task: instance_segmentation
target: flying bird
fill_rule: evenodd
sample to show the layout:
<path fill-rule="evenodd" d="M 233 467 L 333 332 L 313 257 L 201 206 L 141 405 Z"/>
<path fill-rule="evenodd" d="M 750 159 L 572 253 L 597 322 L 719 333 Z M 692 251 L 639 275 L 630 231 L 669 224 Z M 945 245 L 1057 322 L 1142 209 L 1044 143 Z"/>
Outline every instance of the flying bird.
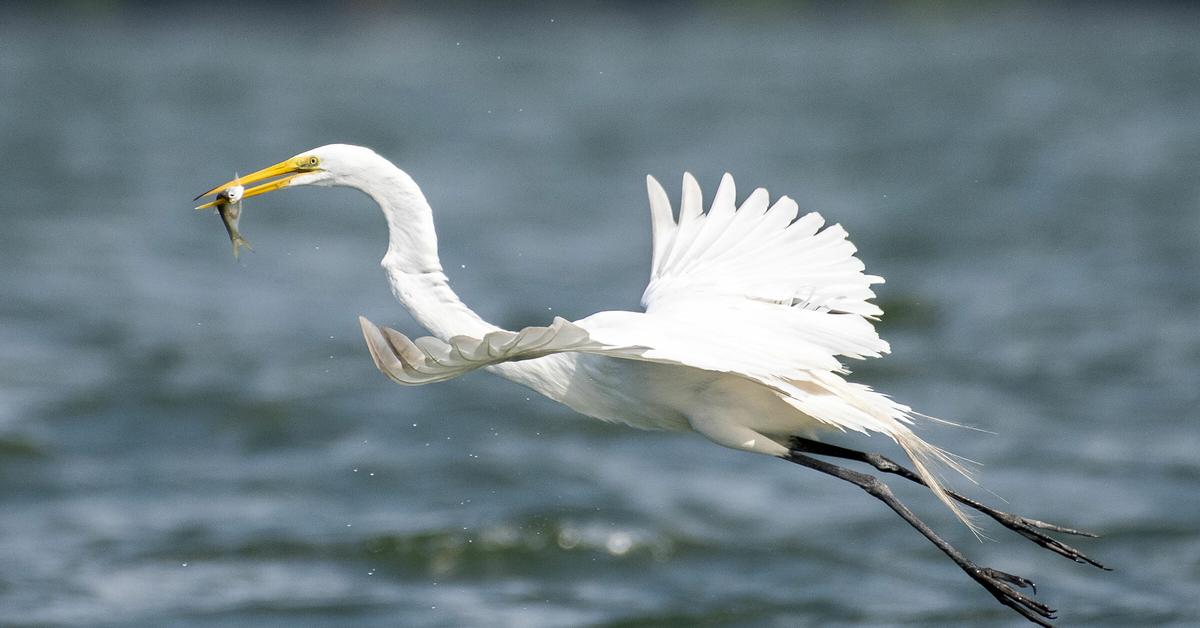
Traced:
<path fill-rule="evenodd" d="M 868 275 L 841 225 L 827 226 L 819 213 L 799 215 L 797 202 L 785 196 L 771 202 L 766 189 L 756 189 L 738 205 L 733 177 L 724 175 L 706 211 L 697 180 L 685 173 L 678 213 L 660 183 L 647 176 L 653 240 L 650 279 L 642 297 L 643 311 L 604 311 L 573 322 L 556 317 L 550 324 L 509 331 L 485 321 L 461 301 L 450 286 L 439 259 L 433 211 L 412 177 L 369 148 L 335 143 L 317 148 L 211 189 L 196 199 L 262 181 L 242 192 L 242 199 L 285 188 L 308 185 L 350 187 L 366 193 L 380 206 L 388 224 L 389 244 L 381 263 L 396 297 L 432 336 L 413 339 L 360 317 L 362 331 L 376 367 L 396 383 L 414 385 L 444 381 L 479 368 L 515 382 L 587 416 L 640 428 L 696 432 L 721 446 L 771 456 L 848 481 L 887 505 L 999 601 L 1032 622 L 1048 626 L 1056 611 L 1017 589 L 1037 590 L 1029 579 L 974 564 L 915 515 L 876 477 L 813 456 L 852 460 L 926 487 L 975 532 L 976 527 L 963 508 L 980 512 L 1044 548 L 1081 563 L 1108 568 L 1046 534 L 1095 535 L 995 510 L 944 486 L 933 469 L 939 465 L 967 474 L 957 458 L 920 438 L 911 428 L 926 417 L 862 384 L 850 382 L 843 360 L 881 357 L 890 350 L 872 324 L 883 312 L 871 300 L 880 277 Z M 911 461 L 911 469 L 880 455 L 835 446 L 819 439 L 832 432 L 880 433 L 896 442 Z"/>

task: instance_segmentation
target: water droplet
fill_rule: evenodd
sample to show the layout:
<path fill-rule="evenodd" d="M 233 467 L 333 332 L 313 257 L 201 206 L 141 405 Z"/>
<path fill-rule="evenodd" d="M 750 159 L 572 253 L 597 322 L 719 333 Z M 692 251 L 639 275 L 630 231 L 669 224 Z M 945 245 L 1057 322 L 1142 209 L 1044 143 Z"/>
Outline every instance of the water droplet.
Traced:
<path fill-rule="evenodd" d="M 613 555 L 620 556 L 626 554 L 632 546 L 632 539 L 629 534 L 622 532 L 618 532 L 609 536 L 606 542 L 605 546 L 608 552 Z"/>

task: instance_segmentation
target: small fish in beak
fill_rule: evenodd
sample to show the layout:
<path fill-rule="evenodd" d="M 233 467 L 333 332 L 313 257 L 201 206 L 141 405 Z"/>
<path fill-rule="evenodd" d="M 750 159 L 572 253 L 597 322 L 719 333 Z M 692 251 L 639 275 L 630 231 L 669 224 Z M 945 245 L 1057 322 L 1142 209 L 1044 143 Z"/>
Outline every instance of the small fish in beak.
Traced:
<path fill-rule="evenodd" d="M 237 228 L 241 212 L 241 204 L 244 191 L 244 187 L 240 185 L 233 185 L 220 192 L 217 196 L 216 203 L 216 208 L 223 222 L 231 242 L 235 259 L 239 257 L 239 247 L 244 247 L 249 250 L 254 251 L 249 243 L 240 233 Z"/>

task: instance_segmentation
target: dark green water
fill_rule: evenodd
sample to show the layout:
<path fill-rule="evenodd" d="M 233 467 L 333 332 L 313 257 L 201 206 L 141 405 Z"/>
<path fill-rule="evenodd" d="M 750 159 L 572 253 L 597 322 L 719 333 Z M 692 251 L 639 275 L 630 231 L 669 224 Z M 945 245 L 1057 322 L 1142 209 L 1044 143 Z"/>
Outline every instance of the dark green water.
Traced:
<path fill-rule="evenodd" d="M 1048 554 L 995 526 L 981 545 L 929 496 L 902 486 L 897 492 L 979 562 L 1033 578 L 1067 625 L 1192 625 L 1200 620 L 1200 278 L 1200 12 L 1187 8 L 1043 9 L 1004 4 L 963 12 L 915 2 L 872 13 L 676 5 L 645 11 L 425 11 L 300 4 L 255 10 L 75 4 L 73 10 L 0 13 L 0 625 L 21 626 L 574 626 L 1019 625 L 1005 610 L 883 507 L 851 487 L 781 463 L 717 448 L 694 436 L 647 433 L 591 422 L 485 374 L 415 390 L 393 386 L 373 369 L 354 322 L 359 313 L 417 335 L 416 325 L 393 303 L 377 262 L 385 246 L 384 223 L 366 199 L 349 191 L 297 190 L 248 202 L 241 226 L 256 250 L 235 263 L 218 219 L 190 211 L 190 197 L 213 184 L 329 141 L 369 144 L 414 175 L 435 207 L 445 266 L 466 302 L 507 328 L 635 306 L 648 271 L 649 229 L 642 177 L 651 172 L 675 189 L 685 168 L 710 192 L 727 169 L 745 192 L 760 184 L 846 225 L 870 271 L 889 279 L 879 290 L 894 356 L 857 367 L 859 377 L 921 410 L 995 433 L 930 427 L 931 440 L 983 464 L 980 480 L 1018 512 L 1104 533 L 1080 547 L 1118 570 L 1106 574 Z"/>

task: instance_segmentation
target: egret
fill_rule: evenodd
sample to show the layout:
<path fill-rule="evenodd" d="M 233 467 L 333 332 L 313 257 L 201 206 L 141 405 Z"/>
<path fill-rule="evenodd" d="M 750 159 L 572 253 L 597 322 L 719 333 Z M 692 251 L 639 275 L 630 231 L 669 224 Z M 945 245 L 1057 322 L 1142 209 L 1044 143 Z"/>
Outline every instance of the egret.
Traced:
<path fill-rule="evenodd" d="M 368 350 L 380 372 L 401 385 L 418 385 L 447 380 L 480 368 L 531 389 L 586 416 L 645 429 L 693 431 L 724 447 L 771 456 L 850 482 L 888 506 L 998 600 L 1034 623 L 1048 626 L 1056 611 L 1017 589 L 1037 590 L 1029 579 L 974 564 L 915 515 L 875 476 L 838 466 L 816 456 L 848 459 L 925 486 L 973 531 L 977 529 L 962 508 L 979 511 L 1044 548 L 1078 562 L 1107 568 L 1044 532 L 1093 535 L 996 510 L 945 487 L 932 469 L 937 464 L 967 474 L 957 458 L 917 436 L 911 426 L 926 417 L 862 384 L 849 382 L 841 359 L 877 358 L 890 351 L 872 324 L 881 313 L 871 287 L 883 279 L 866 273 L 841 225 L 826 226 L 818 212 L 799 216 L 797 202 L 785 196 L 771 202 L 765 189 L 756 189 L 738 205 L 733 177 L 724 175 L 706 212 L 697 180 L 685 173 L 677 217 L 663 186 L 647 176 L 653 242 L 650 279 L 642 298 L 643 312 L 604 311 L 573 322 L 556 317 L 550 324 L 509 331 L 485 321 L 461 301 L 450 286 L 439 259 L 432 209 L 412 177 L 368 148 L 337 143 L 306 151 L 282 162 L 218 186 L 196 198 L 219 194 L 231 187 L 264 182 L 244 190 L 243 199 L 300 185 L 352 187 L 365 193 L 379 205 L 387 221 L 390 242 L 381 263 L 396 297 L 433 336 L 414 339 L 359 317 Z M 911 461 L 911 470 L 885 457 L 821 442 L 822 434 L 837 432 L 880 433 L 897 443 Z"/>

